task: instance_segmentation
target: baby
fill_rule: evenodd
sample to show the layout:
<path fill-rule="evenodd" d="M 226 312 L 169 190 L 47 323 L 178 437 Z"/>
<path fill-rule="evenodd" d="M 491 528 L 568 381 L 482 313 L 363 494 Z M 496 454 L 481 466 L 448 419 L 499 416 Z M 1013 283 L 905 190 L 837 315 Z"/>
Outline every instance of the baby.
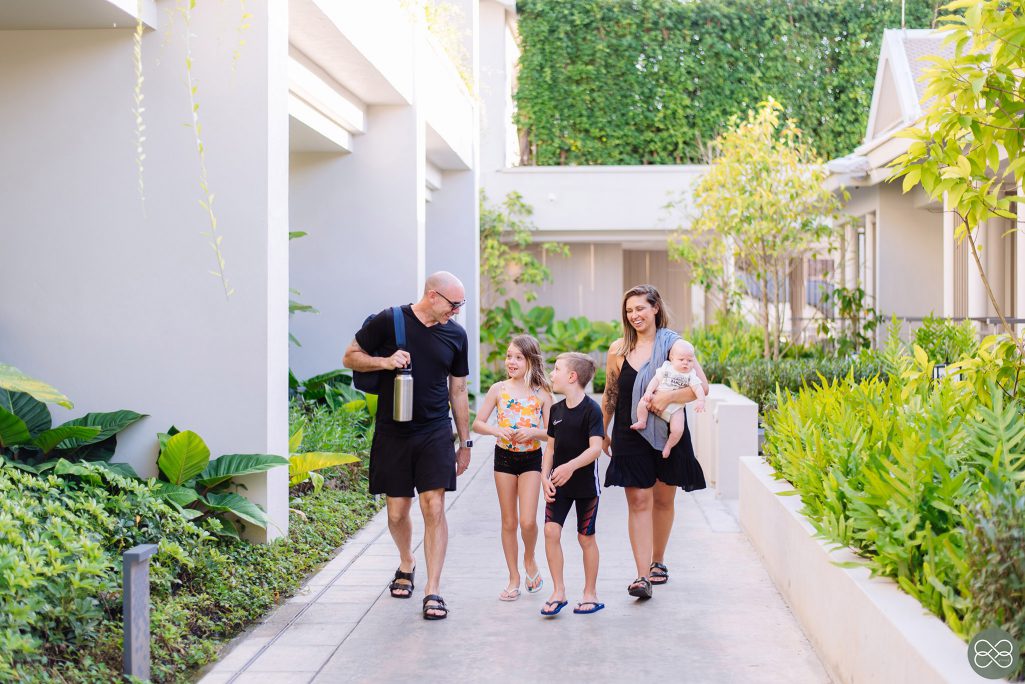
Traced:
<path fill-rule="evenodd" d="M 691 343 L 679 339 L 671 348 L 668 359 L 659 369 L 648 386 L 636 409 L 637 421 L 630 428 L 636 430 L 642 430 L 646 427 L 650 404 L 653 394 L 657 391 L 671 391 L 691 386 L 696 396 L 695 411 L 703 413 L 705 404 L 702 383 L 694 369 L 696 363 L 695 348 Z M 662 453 L 664 458 L 668 457 L 672 448 L 681 440 L 685 425 L 683 408 L 684 404 L 671 402 L 658 417 L 668 422 L 669 428 L 668 439 Z"/>

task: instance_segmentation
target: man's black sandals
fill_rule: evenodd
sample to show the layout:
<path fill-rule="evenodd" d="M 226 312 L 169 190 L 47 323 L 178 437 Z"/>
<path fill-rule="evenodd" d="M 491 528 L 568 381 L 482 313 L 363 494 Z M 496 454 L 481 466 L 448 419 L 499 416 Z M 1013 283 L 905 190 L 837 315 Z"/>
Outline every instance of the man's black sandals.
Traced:
<path fill-rule="evenodd" d="M 393 598 L 406 599 L 411 598 L 414 587 L 414 582 L 415 566 L 411 572 L 404 572 L 399 569 L 395 571 L 394 579 L 389 586 L 390 594 Z M 398 580 L 405 580 L 401 584 Z M 396 593 L 398 592 L 406 592 L 404 593 Z"/>
<path fill-rule="evenodd" d="M 668 567 L 664 564 L 659 562 L 653 562 L 649 569 L 649 577 L 652 585 L 662 585 L 667 583 L 669 579 Z"/>
<path fill-rule="evenodd" d="M 628 592 L 630 595 L 640 599 L 650 599 L 652 596 L 652 584 L 646 577 L 639 577 L 630 584 L 628 588 Z"/>
<path fill-rule="evenodd" d="M 447 618 L 449 611 L 444 600 L 441 596 L 435 594 L 431 594 L 424 597 L 423 602 L 423 618 L 426 620 L 441 620 Z M 433 611 L 440 614 L 432 614 L 428 611 Z"/>

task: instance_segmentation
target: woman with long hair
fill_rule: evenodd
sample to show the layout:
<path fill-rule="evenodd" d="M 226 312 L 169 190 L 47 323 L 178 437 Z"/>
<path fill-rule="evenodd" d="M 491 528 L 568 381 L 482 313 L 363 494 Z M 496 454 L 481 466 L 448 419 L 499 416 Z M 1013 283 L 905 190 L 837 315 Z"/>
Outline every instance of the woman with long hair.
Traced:
<path fill-rule="evenodd" d="M 606 475 L 606 486 L 624 486 L 628 505 L 628 529 L 638 577 L 627 587 L 630 595 L 644 599 L 652 598 L 652 586 L 669 582 L 669 572 L 664 561 L 666 548 L 674 521 L 676 487 L 691 491 L 705 488 L 704 475 L 694 455 L 689 427 L 685 427 L 682 438 L 664 459 L 662 454 L 668 430 L 664 420 L 648 420 L 646 429 L 638 431 L 629 428 L 636 420 L 636 406 L 658 368 L 667 360 L 670 348 L 681 337 L 668 328 L 669 315 L 657 289 L 650 285 L 639 285 L 625 292 L 622 303 L 623 337 L 611 345 L 607 359 L 607 376 L 602 408 L 606 431 L 605 448 L 611 459 Z M 695 399 L 694 390 L 686 387 L 675 391 L 659 391 L 652 396 L 649 409 L 656 416 L 671 403 L 684 403 Z M 695 369 L 707 394 L 709 385 L 700 364 Z M 614 418 L 612 433 L 607 428 Z"/>

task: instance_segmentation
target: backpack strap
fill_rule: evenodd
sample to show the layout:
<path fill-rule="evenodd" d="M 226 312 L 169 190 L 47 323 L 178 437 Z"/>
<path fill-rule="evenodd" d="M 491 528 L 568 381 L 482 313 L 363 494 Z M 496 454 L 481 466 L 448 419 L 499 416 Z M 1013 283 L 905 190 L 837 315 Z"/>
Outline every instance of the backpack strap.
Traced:
<path fill-rule="evenodd" d="M 405 331 L 404 316 L 400 307 L 392 307 L 392 314 L 395 334 L 396 344 L 399 349 L 404 349 L 406 345 Z"/>

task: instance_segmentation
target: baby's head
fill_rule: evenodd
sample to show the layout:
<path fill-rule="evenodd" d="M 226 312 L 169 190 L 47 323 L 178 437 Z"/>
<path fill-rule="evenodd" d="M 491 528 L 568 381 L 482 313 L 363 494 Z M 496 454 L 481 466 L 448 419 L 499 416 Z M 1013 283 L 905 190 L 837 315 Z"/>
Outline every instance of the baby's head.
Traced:
<path fill-rule="evenodd" d="M 674 370 L 684 373 L 692 371 L 695 365 L 696 360 L 695 349 L 691 343 L 683 340 L 677 340 L 670 349 L 669 360 Z"/>

